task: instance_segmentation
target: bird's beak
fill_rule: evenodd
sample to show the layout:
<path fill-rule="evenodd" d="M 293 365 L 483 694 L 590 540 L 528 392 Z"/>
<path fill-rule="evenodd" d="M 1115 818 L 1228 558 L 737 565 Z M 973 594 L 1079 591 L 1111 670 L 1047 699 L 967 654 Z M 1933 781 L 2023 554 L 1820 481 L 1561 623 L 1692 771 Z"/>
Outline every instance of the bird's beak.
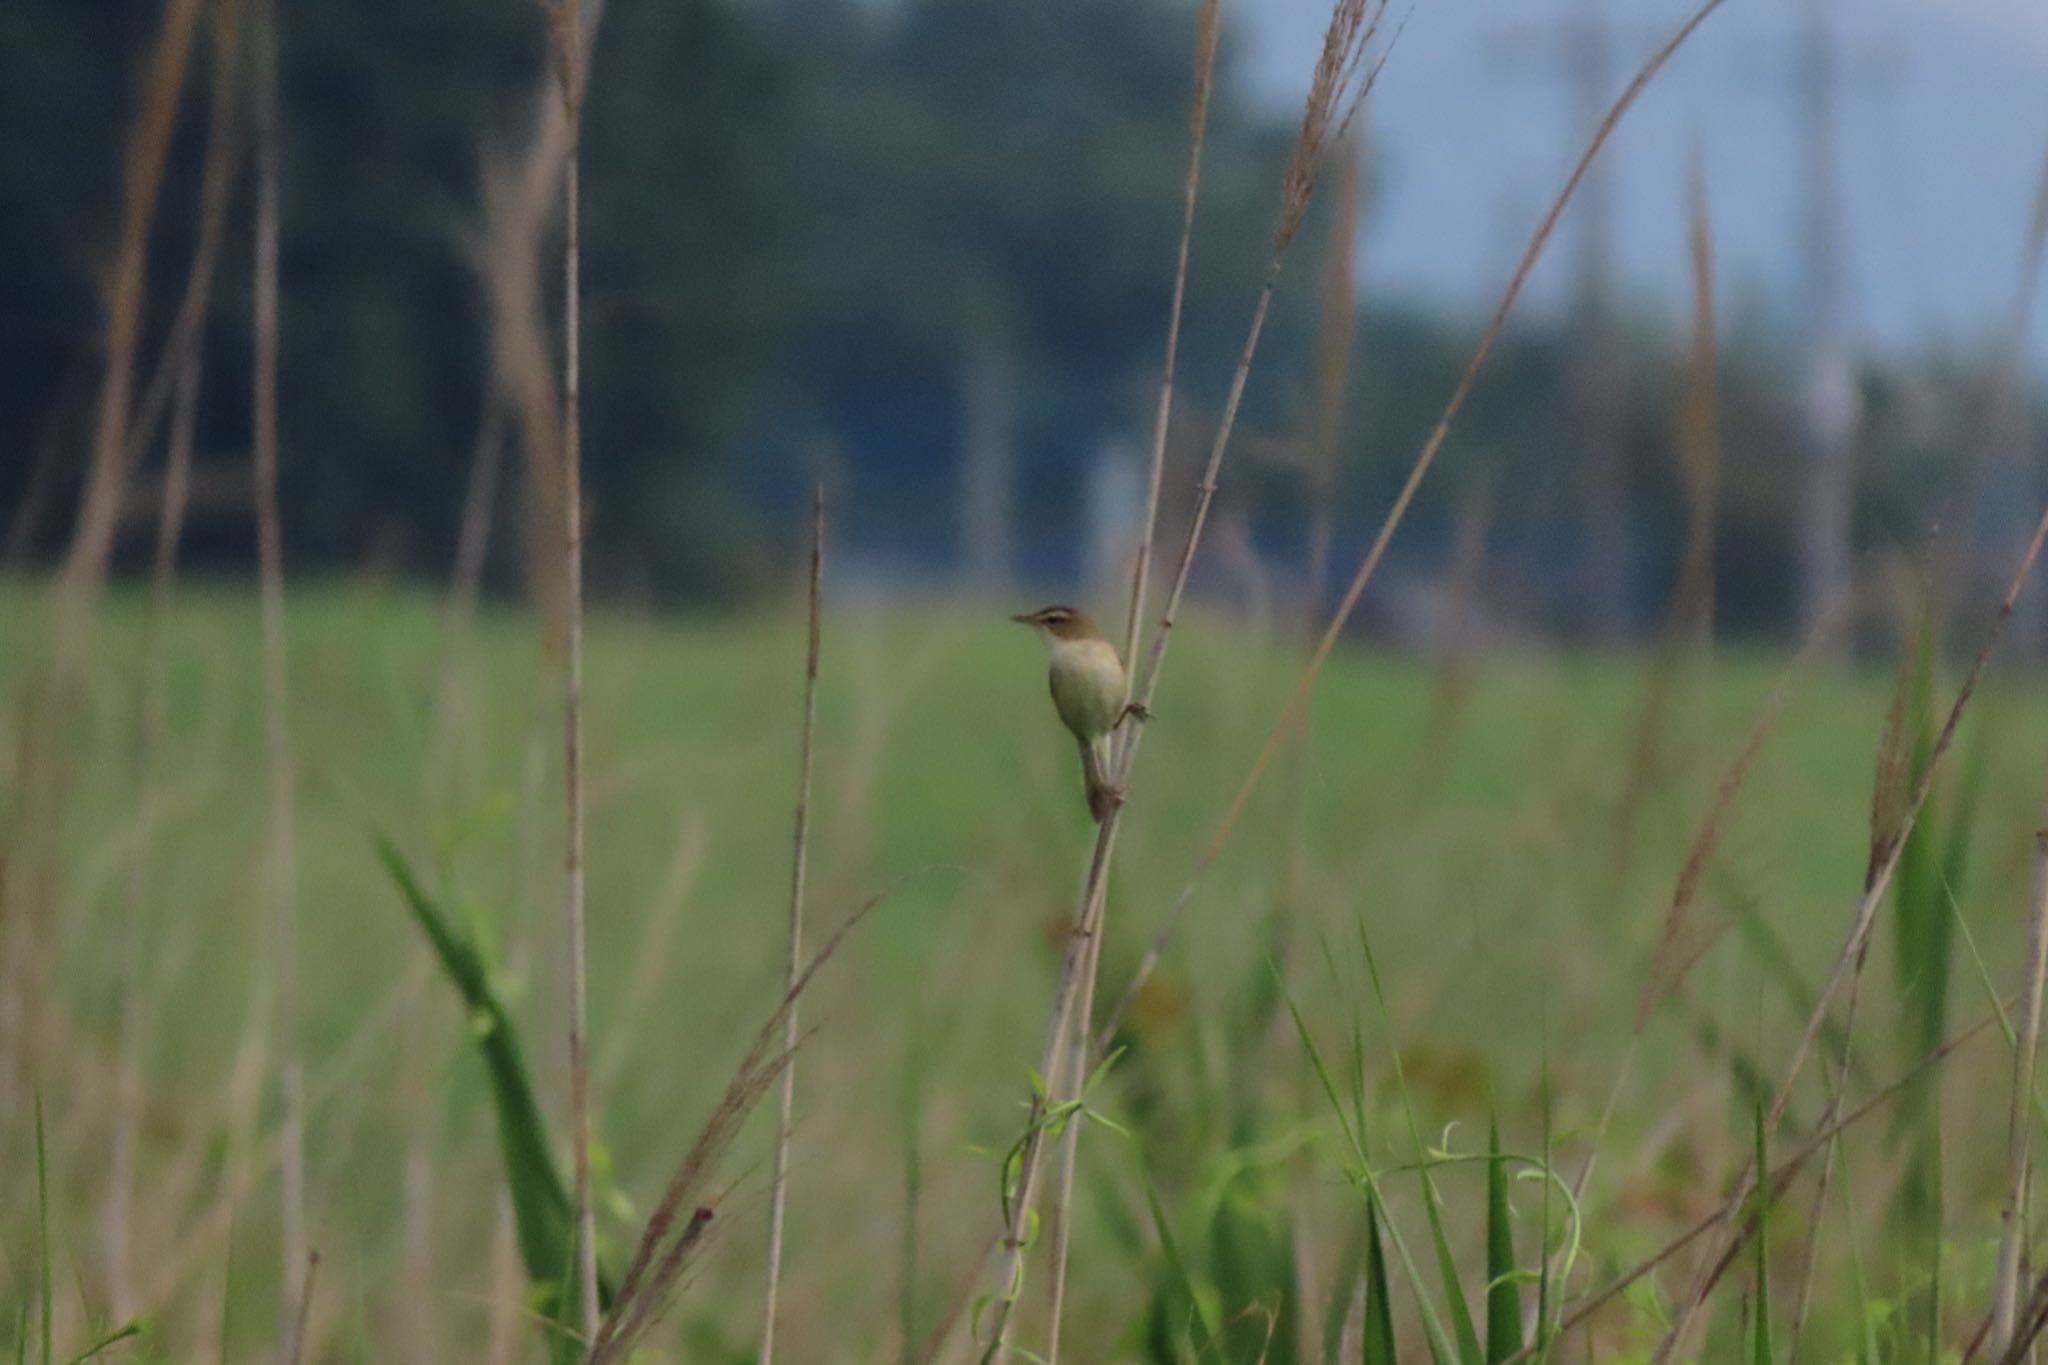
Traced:
<path fill-rule="evenodd" d="M 1025 613 L 1010 616 L 1008 619 L 1014 622 L 1027 625 L 1035 625 L 1035 613 Z"/>

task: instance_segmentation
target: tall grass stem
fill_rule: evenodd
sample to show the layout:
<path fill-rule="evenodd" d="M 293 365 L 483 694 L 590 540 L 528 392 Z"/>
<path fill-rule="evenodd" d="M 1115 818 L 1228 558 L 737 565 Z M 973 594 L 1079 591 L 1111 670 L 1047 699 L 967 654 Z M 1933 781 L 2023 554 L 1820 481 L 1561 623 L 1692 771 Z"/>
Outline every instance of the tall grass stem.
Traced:
<path fill-rule="evenodd" d="M 1364 65 L 1385 0 L 1335 0 L 1293 152 L 1283 178 L 1280 217 L 1273 249 L 1197 491 L 1197 497 L 1167 599 L 1136 692 L 1115 762 L 1117 787 L 1126 788 L 1193 565 L 1286 252 L 1306 212 L 1332 133 L 1339 138 L 1379 68 Z M 1093 994 L 1092 976 L 1106 907 L 1107 883 L 1122 813 L 1120 802 L 1100 824 L 1062 965 L 1036 1074 L 1050 1087 L 1061 1066 L 1069 1026 L 1087 1029 L 1090 1021 L 1077 1013 L 1077 996 Z M 1032 1097 L 1015 1169 L 1014 1193 L 1008 1209 L 986 1365 L 1003 1365 L 1010 1350 L 1009 1327 L 1020 1292 L 1023 1259 L 1033 1221 L 1048 1107 L 1057 1096 L 1050 1089 Z M 1138 563 L 1148 563 L 1154 527 L 1148 524 Z M 1075 1067 L 1074 1086 L 1084 1083 L 1086 1067 Z M 1212 39 L 1198 34 L 1198 54 Z M 1140 587 L 1134 574 L 1134 599 Z"/>
<path fill-rule="evenodd" d="M 283 1106 L 280 1170 L 282 1188 L 281 1245 L 282 1316 L 289 1328 L 283 1358 L 290 1361 L 298 1348 L 296 1324 L 307 1287 L 306 1271 L 310 1256 L 306 1221 L 305 1152 L 306 1108 L 298 951 L 295 780 L 288 716 L 282 535 L 278 503 L 279 462 L 278 373 L 280 215 L 279 44 L 274 0 L 255 0 L 254 81 L 256 187 L 253 410 L 252 433 L 260 582 L 267 757 L 269 772 L 269 851 L 268 886 L 276 959 L 276 1023 Z"/>
<path fill-rule="evenodd" d="M 1723 0 L 1706 0 L 1636 73 L 1594 132 L 1586 148 L 1532 236 L 1474 352 L 1303 671 L 1190 876 L 1096 1037 L 1096 1051 L 1102 1052 L 1157 964 L 1186 912 L 1196 888 L 1234 832 L 1258 783 L 1301 717 L 1318 678 L 1423 481 L 1438 456 L 1538 258 L 1544 250 L 1566 206 L 1619 121 L 1658 72 Z M 1161 625 L 1141 702 L 1148 706 L 1165 640 L 1186 577 L 1182 574 Z M 1253 326 L 1262 323 L 1272 275 Z M 1235 403 L 1225 405 L 1226 424 L 1235 416 Z M 1204 483 L 1211 485 L 1220 445 Z M 1206 509 L 1206 500 L 1197 504 L 1198 518 Z"/>
<path fill-rule="evenodd" d="M 1178 361 L 1178 350 L 1208 113 L 1220 27 L 1220 0 L 1203 0 L 1198 16 L 1189 120 L 1189 148 L 1182 189 L 1182 218 L 1169 310 L 1160 388 L 1154 414 L 1144 517 L 1136 549 L 1123 655 L 1126 665 L 1135 664 L 1149 588 L 1148 582 L 1167 450 Z M 1126 729 L 1122 741 L 1127 744 L 1134 731 Z"/>
<path fill-rule="evenodd" d="M 2018 1035 L 2014 1050 L 2008 1112 L 2006 1185 L 1994 1286 L 1990 1348 L 1994 1353 L 2007 1349 L 2015 1336 L 2018 1288 L 2025 1250 L 2031 1176 L 2031 1124 L 2041 1035 L 2044 977 L 2048 977 L 2048 827 L 2035 831 L 2026 949 Z"/>
<path fill-rule="evenodd" d="M 807 868 L 817 684 L 821 651 L 825 509 L 823 484 L 814 486 L 812 505 L 812 533 L 808 581 L 808 630 L 799 749 L 799 779 L 794 826 L 786 953 L 785 994 L 794 989 L 801 971 L 803 915 Z M 789 1172 L 789 1154 L 795 1097 L 795 1053 L 800 1037 L 797 1003 L 792 997 L 783 1021 L 783 1050 L 789 1054 L 782 1071 L 773 1162 L 763 1335 L 759 1358 L 761 1365 L 773 1365 Z"/>
<path fill-rule="evenodd" d="M 1920 773 L 1882 848 L 1875 849 L 1862 896 L 1853 911 L 1845 939 L 1819 992 L 1769 1110 L 1767 1121 L 1774 1125 L 1781 1120 L 1795 1084 L 1825 1022 L 1832 999 L 1847 979 L 1859 979 L 1875 914 L 1891 884 L 1907 842 L 1990 659 L 2048 537 L 2048 510 L 2044 510 L 1985 638 L 1951 706 Z M 1678 1353 L 1716 1277 L 1743 1237 L 1742 1230 L 1722 1221 L 1723 1233 L 1714 1254 L 1707 1257 L 1689 1292 L 1680 1301 L 1653 1359 L 1654 1365 L 1669 1361 Z M 1736 1183 L 1737 1197 L 1747 1197 L 1756 1172 L 1746 1164 Z M 1853 1013 L 1843 1027 L 1846 1036 L 1853 1022 Z"/>

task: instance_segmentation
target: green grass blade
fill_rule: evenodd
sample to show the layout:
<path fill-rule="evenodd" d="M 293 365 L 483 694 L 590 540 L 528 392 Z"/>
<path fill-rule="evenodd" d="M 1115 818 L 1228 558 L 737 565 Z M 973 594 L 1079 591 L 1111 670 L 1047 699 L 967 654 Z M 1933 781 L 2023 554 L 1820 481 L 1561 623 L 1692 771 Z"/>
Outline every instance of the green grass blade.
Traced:
<path fill-rule="evenodd" d="M 1857 1235 L 1857 1215 L 1849 1164 L 1840 1144 L 1836 1144 L 1833 1155 L 1836 1179 L 1847 1237 L 1851 1279 L 1851 1299 L 1860 1333 L 1856 1345 L 1855 1365 L 1878 1365 L 1881 1358 L 1877 1337 L 1877 1314 L 1869 1292 L 1860 1239 Z"/>
<path fill-rule="evenodd" d="M 1398 1045 L 1392 1043 L 1392 1019 L 1382 981 L 1362 917 L 1356 923 L 1376 1001 L 1387 1024 L 1396 1083 L 1417 1158 L 1417 1172 L 1439 1272 L 1457 1343 L 1457 1358 L 1472 1365 L 1485 1359 L 1471 1312 L 1458 1277 L 1456 1262 L 1444 1227 L 1441 1196 L 1427 1166 L 1427 1151 L 1406 1082 Z"/>
<path fill-rule="evenodd" d="M 1781 935 L 1765 916 L 1755 894 L 1744 888 L 1729 886 L 1725 900 L 1734 913 L 1738 935 L 1763 970 L 1763 978 L 1776 984 L 1788 1009 L 1794 1018 L 1809 1018 L 1815 1010 L 1815 994 Z M 1846 1059 L 1852 1078 L 1867 1083 L 1870 1078 L 1861 1058 L 1851 1049 L 1839 1020 L 1831 1013 L 1822 1025 L 1818 1038 L 1831 1060 L 1840 1066 Z"/>
<path fill-rule="evenodd" d="M 127 1323 L 102 1337 L 83 1352 L 70 1358 L 65 1365 L 77 1365 L 95 1358 L 117 1343 L 142 1335 L 146 1324 L 139 1319 Z"/>
<path fill-rule="evenodd" d="M 1361 1132 L 1353 1128 L 1345 1114 L 1334 1083 L 1297 1003 L 1282 982 L 1282 991 L 1290 1016 L 1326 1097 L 1337 1116 L 1340 1127 L 1350 1143 L 1358 1166 L 1358 1177 L 1369 1203 L 1378 1199 L 1377 1183 L 1369 1164 Z M 1389 1222 L 1388 1229 L 1414 1294 L 1433 1360 L 1441 1365 L 1457 1358 L 1446 1330 L 1422 1283 L 1421 1277 L 1405 1243 L 1394 1226 Z"/>
<path fill-rule="evenodd" d="M 1365 1252 L 1363 1227 L 1355 1230 L 1345 1241 L 1335 1273 L 1331 1279 L 1331 1291 L 1323 1331 L 1323 1361 L 1336 1362 L 1341 1349 L 1344 1331 L 1356 1291 L 1360 1286 Z"/>
<path fill-rule="evenodd" d="M 1379 1231 L 1378 1197 L 1369 1193 L 1367 1204 L 1367 1270 L 1362 1359 L 1361 1365 L 1397 1365 L 1397 1361 L 1387 1269 Z M 1437 1349 L 1433 1341 L 1431 1353 L 1436 1354 Z"/>
<path fill-rule="evenodd" d="M 1222 1325 L 1216 1321 L 1210 1305 L 1182 1252 L 1153 1182 L 1148 1173 L 1145 1178 L 1146 1197 L 1167 1266 L 1185 1296 L 1193 1318 L 1201 1327 L 1205 1339 L 1197 1344 L 1197 1356 L 1208 1353 L 1222 1337 Z"/>
<path fill-rule="evenodd" d="M 530 1283 L 541 1296 L 540 1309 L 551 1325 L 550 1338 L 558 1351 L 570 1331 L 568 1277 L 574 1263 L 575 1228 L 569 1187 L 556 1160 L 513 1019 L 472 936 L 421 886 L 403 854 L 386 835 L 373 833 L 379 858 L 429 943 L 442 970 L 462 999 L 490 1088 L 519 1247 Z M 608 1306 L 612 1292 L 611 1278 L 600 1270 L 600 1298 Z"/>
<path fill-rule="evenodd" d="M 1772 1348 L 1769 1299 L 1769 1267 L 1768 1244 L 1770 1204 L 1770 1180 L 1761 1178 L 1757 1182 L 1756 1207 L 1755 1264 L 1756 1268 L 1752 1365 L 1772 1365 Z M 1753 1106 L 1755 1144 L 1755 1171 L 1770 1172 L 1763 1106 Z"/>
<path fill-rule="evenodd" d="M 1520 1351 L 1522 1344 L 1520 1315 L 1521 1308 L 1508 1200 L 1506 1166 L 1501 1156 L 1497 1115 L 1490 1115 L 1487 1178 L 1486 1310 L 1487 1320 L 1487 1365 L 1495 1365 Z"/>

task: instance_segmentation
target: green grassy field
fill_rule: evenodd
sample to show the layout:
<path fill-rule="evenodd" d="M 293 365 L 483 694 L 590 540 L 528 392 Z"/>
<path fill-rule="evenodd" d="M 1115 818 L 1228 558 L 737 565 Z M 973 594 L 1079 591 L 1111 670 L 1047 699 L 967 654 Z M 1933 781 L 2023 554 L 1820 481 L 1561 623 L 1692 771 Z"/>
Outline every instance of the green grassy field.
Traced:
<path fill-rule="evenodd" d="M 1332 1060 L 1358 1035 L 1374 1163 L 1412 1158 L 1392 1066 L 1397 1045 L 1425 1139 L 1458 1152 L 1483 1151 L 1490 1104 L 1509 1150 L 1541 1152 L 1546 1073 L 1561 1164 L 1574 1170 L 1628 1045 L 1636 1002 L 1692 832 L 1785 660 L 1726 647 L 1683 677 L 1625 868 L 1617 845 L 1648 664 L 1634 655 L 1478 658 L 1461 694 L 1428 662 L 1347 649 L 1322 679 L 1308 746 L 1277 767 L 1198 895 L 1096 1104 L 1131 1133 L 1092 1128 L 1084 1142 L 1067 1337 L 1072 1361 L 1151 1359 L 1141 1323 L 1166 1292 L 1147 1179 L 1203 1266 L 1215 1312 L 1239 1324 L 1223 1214 L 1240 1203 L 1289 1234 L 1313 1338 L 1361 1214 L 1335 1124 L 1274 990 L 1274 967 Z M 828 619 L 820 697 L 810 912 L 820 932 L 879 889 L 889 893 L 804 1001 L 783 1350 L 788 1361 L 911 1359 L 964 1293 L 1000 1220 L 995 1155 L 1015 1138 L 1063 932 L 1090 842 L 1071 750 L 1045 701 L 1040 649 L 1003 611 L 835 606 Z M 461 1014 L 372 850 L 384 830 L 481 926 L 510 984 L 546 1105 L 565 1135 L 558 713 L 532 621 L 488 609 L 455 647 L 430 595 L 351 586 L 295 589 L 288 625 L 313 1239 L 320 1251 L 312 1359 L 483 1359 L 508 1330 L 519 1360 L 543 1355 L 494 1275 L 502 1180 L 484 1085 Z M 105 1207 L 121 963 L 134 944 L 144 1028 L 134 1204 L 125 1228 L 137 1299 L 154 1326 L 131 1359 L 211 1360 L 226 1296 L 228 1359 L 255 1359 L 276 1336 L 276 1208 L 260 641 L 253 592 L 187 586 L 169 633 L 169 723 L 158 783 L 138 789 L 134 716 L 145 601 L 129 592 L 110 600 L 90 687 L 69 727 L 59 883 L 39 950 L 47 1017 L 18 1041 L 0 1131 L 0 1340 L 37 1289 L 33 1088 L 47 1106 L 60 1357 L 108 1320 Z M 804 626 L 794 613 L 740 619 L 596 619 L 588 650 L 592 1027 L 608 1254 L 619 1256 L 779 993 Z M 1861 885 L 1891 664 L 1841 665 L 1804 680 L 1736 799 L 1687 941 L 1727 928 L 1646 1031 L 1590 1193 L 1570 1291 L 1589 1289 L 1712 1206 L 1752 1144 L 1736 1053 L 1778 1077 L 1804 1016 L 1756 948 L 1761 923 L 1811 988 L 1832 959 Z M 1179 892 L 1297 672 L 1300 649 L 1194 618 L 1179 635 L 1132 788 L 1109 912 L 1104 991 L 1112 997 Z M 2013 990 L 2048 724 L 2036 676 L 1996 669 L 1954 755 L 1979 794 L 1954 899 L 2001 990 Z M 1912 1132 L 1878 1115 L 1845 1148 L 1856 1224 L 1831 1192 L 1806 1359 L 1856 1359 L 1865 1326 L 1888 1354 L 1924 1274 L 1921 1240 L 1898 1234 L 1894 1194 Z M 1986 1299 L 2003 1174 L 2007 1055 L 1991 1033 L 1948 1062 L 1940 1090 L 1948 1349 L 1965 1343 Z M 761 1115 L 722 1168 L 715 1240 L 662 1337 L 690 1361 L 748 1360 L 758 1327 L 769 1125 Z M 1920 1050 L 1902 1012 L 1888 909 L 1861 998 L 1852 1100 L 1904 1069 Z M 1483 1166 L 1439 1172 L 1466 1295 L 1482 1295 Z M 1600 1360 L 1640 1353 L 1685 1275 L 1675 1268 L 1598 1321 Z M 0 684 L 17 697 L 28 679 L 44 597 L 20 583 L 0 593 Z M 1782 1314 L 1813 1217 L 1807 1178 L 1770 1224 Z M 1959 946 L 1948 991 L 1951 1031 L 1989 1008 L 1980 974 Z M 1421 1259 L 1427 1242 L 1412 1176 L 1387 1175 L 1389 1215 Z M 1512 1190 L 1522 1264 L 1535 1263 L 1541 1189 Z M 1732 1348 L 1749 1294 L 1717 1299 L 1710 1356 Z M 1396 1277 L 1395 1324 L 1422 1359 L 1412 1292 Z M 1363 925 L 1385 980 L 1384 1015 L 1359 960 Z M 1821 1067 L 1809 1067 L 1793 1121 L 1818 1115 Z M 8 709 L 1 751 L 18 763 L 20 710 Z M 438 679 L 453 667 L 452 706 L 436 721 Z M 1026 1286 L 1027 1343 L 1043 1277 Z"/>

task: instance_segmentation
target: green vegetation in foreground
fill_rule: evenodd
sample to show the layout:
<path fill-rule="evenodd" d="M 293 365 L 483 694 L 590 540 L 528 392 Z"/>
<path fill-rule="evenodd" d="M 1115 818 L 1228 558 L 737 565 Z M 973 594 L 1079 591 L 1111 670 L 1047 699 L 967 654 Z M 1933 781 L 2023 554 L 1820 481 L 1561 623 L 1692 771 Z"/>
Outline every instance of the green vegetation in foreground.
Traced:
<path fill-rule="evenodd" d="M 1107 1358 L 1190 1325 L 1140 1330 L 1154 1286 L 1196 1292 L 1158 1267 L 1159 1225 L 1176 1224 L 1187 1276 L 1238 1274 L 1206 1239 L 1251 1198 L 1303 1201 L 1326 1268 L 1365 1261 L 1364 1206 L 1343 1176 L 1350 1156 L 1277 1001 L 1272 958 L 1368 1144 L 1398 1334 L 1422 1340 L 1402 1240 L 1440 1293 L 1414 1176 L 1388 1045 L 1397 1041 L 1419 1133 L 1471 1159 L 1435 1171 L 1467 1297 L 1497 1334 L 1511 1321 L 1482 1268 L 1513 1250 L 1526 1273 L 1565 1217 L 1517 1174 L 1502 1220 L 1484 1126 L 1497 1105 L 1502 1153 L 1577 1156 L 1611 1084 L 1675 874 L 1708 794 L 1783 664 L 1725 649 L 1686 683 L 1628 870 L 1616 869 L 1614 828 L 1646 672 L 1640 658 L 1554 655 L 1483 659 L 1450 719 L 1429 665 L 1353 649 L 1324 675 L 1308 756 L 1282 765 L 1207 881 L 1097 1105 L 1134 1135 L 1089 1130 L 1067 1330 Z M 1060 923 L 1087 847 L 1072 753 L 1044 699 L 1040 650 L 991 608 L 831 614 L 821 684 L 811 913 L 824 926 L 880 886 L 901 883 L 818 986 L 802 1069 L 788 1297 L 790 1359 L 825 1359 L 937 1325 L 998 1219 L 990 1151 L 1007 1147 L 1040 1031 Z M 495 962 L 551 1119 L 562 1095 L 556 709 L 530 620 L 488 611 L 455 656 L 458 704 L 438 738 L 431 707 L 449 644 L 433 597 L 369 587 L 295 588 L 289 631 L 314 1208 L 335 1358 L 385 1357 L 417 1296 L 443 1345 L 481 1338 L 499 1176 L 489 1094 L 458 1008 L 378 860 L 371 831 L 389 830 Z M 743 619 L 597 619 L 588 638 L 593 1033 L 612 1256 L 620 1253 L 778 991 L 803 623 L 790 612 Z M 206 1217 L 226 1157 L 230 1076 L 268 982 L 261 870 L 265 792 L 255 596 L 188 586 L 169 634 L 170 729 L 154 799 L 137 803 L 132 718 L 145 600 L 117 592 L 78 723 L 51 978 L 84 1055 L 108 1055 L 132 858 L 147 857 L 142 919 L 148 1100 L 139 1165 L 136 1253 L 172 1278 L 152 1331 L 171 1360 L 217 1317 L 229 1227 Z M 1607 1147 L 1569 1294 L 1657 1245 L 1759 1144 L 1732 1050 L 1775 1078 L 1800 1022 L 1741 935 L 1728 934 L 1651 1026 Z M 1876 664 L 1805 681 L 1738 798 L 1696 913 L 1703 934 L 1752 903 L 1810 986 L 1830 961 L 1863 874 L 1875 751 L 1893 678 Z M 1198 617 L 1178 637 L 1133 791 L 1112 903 L 1104 990 L 1113 992 L 1186 879 L 1295 675 L 1293 647 L 1225 648 Z M 1950 1256 L 1861 1247 L 1871 1298 L 1850 1300 L 1849 1228 L 1831 1220 L 1810 1333 L 1830 1350 L 1882 1336 L 1930 1262 L 1947 1275 L 1947 1331 L 1968 1332 L 1988 1279 L 2004 1128 L 2004 1057 L 1986 1043 L 1955 1060 L 1933 1102 Z M 1961 748 L 1979 754 L 1968 878 L 1955 902 L 1998 980 L 2013 957 L 2048 723 L 2035 689 L 2007 674 L 1981 698 Z M 751 1132 L 731 1164 L 715 1249 L 677 1317 L 697 1359 L 741 1359 L 755 1331 L 766 1136 Z M 85 1070 L 45 1079 L 57 1264 L 94 1265 L 104 1146 Z M 232 1222 L 236 1359 L 269 1338 L 273 1193 L 267 1180 Z M 1844 1148 L 1857 1229 L 1887 1229 L 1901 1147 L 1879 1119 Z M 1878 1081 L 1907 1062 L 1894 972 L 1871 970 L 1865 981 L 1858 1054 Z M 434 1168 L 432 1284 L 402 1273 L 403 1171 L 416 1144 Z M 32 1287 L 33 1198 L 0 1203 L 0 1322 Z M 0 683 L 18 696 L 43 597 L 20 583 L 0 591 Z M 25 1193 L 34 1151 L 12 1123 L 0 1135 L 0 1190 Z M 1948 987 L 1955 1025 L 1984 1012 L 1983 981 L 1965 964 Z M 1772 1276 L 1797 1273 L 1800 1226 L 1773 1216 Z M 1767 1338 L 1726 1310 L 1712 1325 L 1729 1352 Z M 1383 980 L 1384 1015 L 1356 954 L 1364 924 Z M 902 1229 L 907 1158 L 915 1167 L 917 1226 Z M 1821 1106 L 1816 1080 L 1793 1110 L 1809 1121 Z M 1343 1325 L 1312 1303 L 1308 1336 Z M 915 1266 L 908 1293 L 878 1266 Z"/>

